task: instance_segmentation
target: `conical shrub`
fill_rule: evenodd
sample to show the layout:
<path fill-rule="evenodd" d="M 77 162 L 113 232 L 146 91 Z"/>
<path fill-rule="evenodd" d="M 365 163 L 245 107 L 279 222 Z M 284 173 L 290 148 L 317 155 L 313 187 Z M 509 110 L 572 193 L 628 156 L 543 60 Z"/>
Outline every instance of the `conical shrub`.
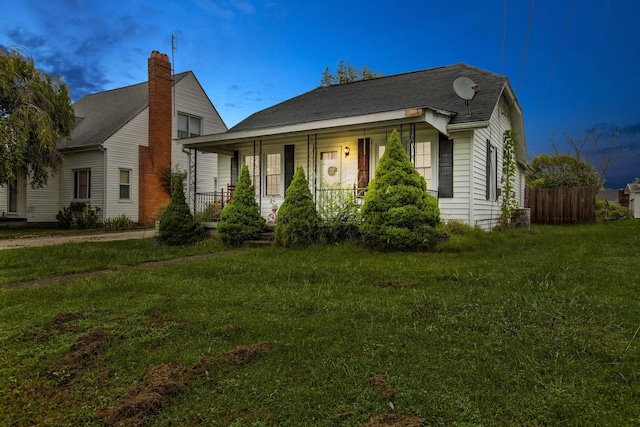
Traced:
<path fill-rule="evenodd" d="M 291 182 L 286 192 L 284 201 L 278 212 L 276 227 L 274 234 L 274 238 L 277 245 L 285 247 L 304 247 L 317 242 L 319 231 L 319 217 L 302 166 L 298 166 Z"/>
<path fill-rule="evenodd" d="M 171 198 L 169 203 L 160 217 L 160 225 L 157 240 L 166 245 L 186 245 L 193 244 L 204 236 L 203 228 L 201 224 L 195 220 L 186 202 L 184 193 L 182 177 L 176 174 Z"/>
<path fill-rule="evenodd" d="M 403 147 L 397 131 L 394 130 L 387 140 L 386 148 L 367 191 L 361 213 L 363 219 L 360 229 L 364 245 L 375 250 L 388 251 L 419 251 L 433 249 L 437 243 L 437 234 L 435 228 L 440 220 L 440 215 L 437 200 L 426 191 L 426 183 L 423 177 L 416 171 Z"/>
<path fill-rule="evenodd" d="M 251 183 L 248 166 L 244 163 L 232 198 L 232 202 L 223 208 L 217 228 L 217 234 L 226 245 L 233 246 L 240 246 L 245 240 L 256 240 L 264 229 L 265 221 L 261 216 L 259 207 L 255 199 L 255 191 L 254 187 Z"/>

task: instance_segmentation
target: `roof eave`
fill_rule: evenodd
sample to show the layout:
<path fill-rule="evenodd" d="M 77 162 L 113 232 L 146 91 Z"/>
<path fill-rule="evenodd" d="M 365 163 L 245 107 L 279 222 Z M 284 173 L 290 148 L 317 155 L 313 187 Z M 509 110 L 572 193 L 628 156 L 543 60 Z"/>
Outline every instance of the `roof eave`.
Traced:
<path fill-rule="evenodd" d="M 199 136 L 180 140 L 185 148 L 217 152 L 226 145 L 258 139 L 270 139 L 297 134 L 305 134 L 311 132 L 318 134 L 334 132 L 339 129 L 346 131 L 368 125 L 409 119 L 416 122 L 426 122 L 444 134 L 448 134 L 447 125 L 455 114 L 447 111 L 425 107 L 421 108 L 406 109 L 375 113 L 358 116 L 346 117 L 267 128 L 239 131 L 233 131 L 217 134 Z"/>

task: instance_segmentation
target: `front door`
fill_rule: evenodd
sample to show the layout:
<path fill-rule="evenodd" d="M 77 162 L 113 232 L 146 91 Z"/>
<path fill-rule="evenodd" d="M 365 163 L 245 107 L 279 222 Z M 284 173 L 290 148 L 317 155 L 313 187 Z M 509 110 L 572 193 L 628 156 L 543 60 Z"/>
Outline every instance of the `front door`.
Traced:
<path fill-rule="evenodd" d="M 338 151 L 322 151 L 320 154 L 321 182 L 321 188 L 332 188 L 339 187 L 341 179 Z"/>

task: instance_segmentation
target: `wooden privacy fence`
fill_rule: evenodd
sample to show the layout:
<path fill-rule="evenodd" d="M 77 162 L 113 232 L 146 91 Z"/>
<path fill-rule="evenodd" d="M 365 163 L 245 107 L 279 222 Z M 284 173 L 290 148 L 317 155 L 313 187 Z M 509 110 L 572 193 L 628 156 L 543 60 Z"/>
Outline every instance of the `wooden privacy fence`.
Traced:
<path fill-rule="evenodd" d="M 525 195 L 525 206 L 531 209 L 531 222 L 538 224 L 571 224 L 595 222 L 596 218 L 595 211 L 595 203 L 597 191 L 594 187 L 573 187 L 575 188 L 557 189 L 536 189 L 526 188 Z"/>

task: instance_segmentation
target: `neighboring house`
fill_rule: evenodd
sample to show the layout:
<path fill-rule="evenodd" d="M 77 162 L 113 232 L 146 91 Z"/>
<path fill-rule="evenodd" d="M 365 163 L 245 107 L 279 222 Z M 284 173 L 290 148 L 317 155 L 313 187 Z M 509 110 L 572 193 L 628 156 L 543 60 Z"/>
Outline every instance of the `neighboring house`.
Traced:
<path fill-rule="evenodd" d="M 636 179 L 635 182 L 627 184 L 625 188 L 624 192 L 629 198 L 629 210 L 633 218 L 638 219 L 640 218 L 640 179 Z"/>
<path fill-rule="evenodd" d="M 130 86 L 85 96 L 75 103 L 76 126 L 69 140 L 59 144 L 64 159 L 57 174 L 49 178 L 47 186 L 33 190 L 22 176 L 14 188 L 0 188 L 0 209 L 6 217 L 24 218 L 29 223 L 56 222 L 56 213 L 74 201 L 85 202 L 100 208 L 100 219 L 106 219 L 125 215 L 134 221 L 146 224 L 151 223 L 161 205 L 168 203 L 170 195 L 162 188 L 159 175 L 171 165 L 183 171 L 191 167 L 189 190 L 201 192 L 213 191 L 217 186 L 217 160 L 215 154 L 198 154 L 192 150 L 185 153 L 175 139 L 191 136 L 224 132 L 227 128 L 191 70 L 173 76 L 168 56 L 154 51 L 148 61 L 150 81 Z"/>
<path fill-rule="evenodd" d="M 427 182 L 427 188 L 438 197 L 442 219 L 457 219 L 487 229 L 496 225 L 500 213 L 504 130 L 512 129 L 518 133 L 516 151 L 517 171 L 515 181 L 516 197 L 521 207 L 524 203 L 525 173 L 527 154 L 522 110 L 506 77 L 460 63 L 454 65 L 326 87 L 321 87 L 256 113 L 244 120 L 225 133 L 196 137 L 183 141 L 187 148 L 217 154 L 220 185 L 235 184 L 241 164 L 245 163 L 249 166 L 263 216 L 270 214 L 272 200 L 280 206 L 297 164 L 304 166 L 316 202 L 321 202 L 326 190 L 338 188 L 359 189 L 355 194 L 362 195 L 374 173 L 390 133 L 397 129 L 414 165 Z M 453 84 L 458 77 L 467 77 L 477 84 L 479 90 L 468 106 L 454 91 Z"/>

